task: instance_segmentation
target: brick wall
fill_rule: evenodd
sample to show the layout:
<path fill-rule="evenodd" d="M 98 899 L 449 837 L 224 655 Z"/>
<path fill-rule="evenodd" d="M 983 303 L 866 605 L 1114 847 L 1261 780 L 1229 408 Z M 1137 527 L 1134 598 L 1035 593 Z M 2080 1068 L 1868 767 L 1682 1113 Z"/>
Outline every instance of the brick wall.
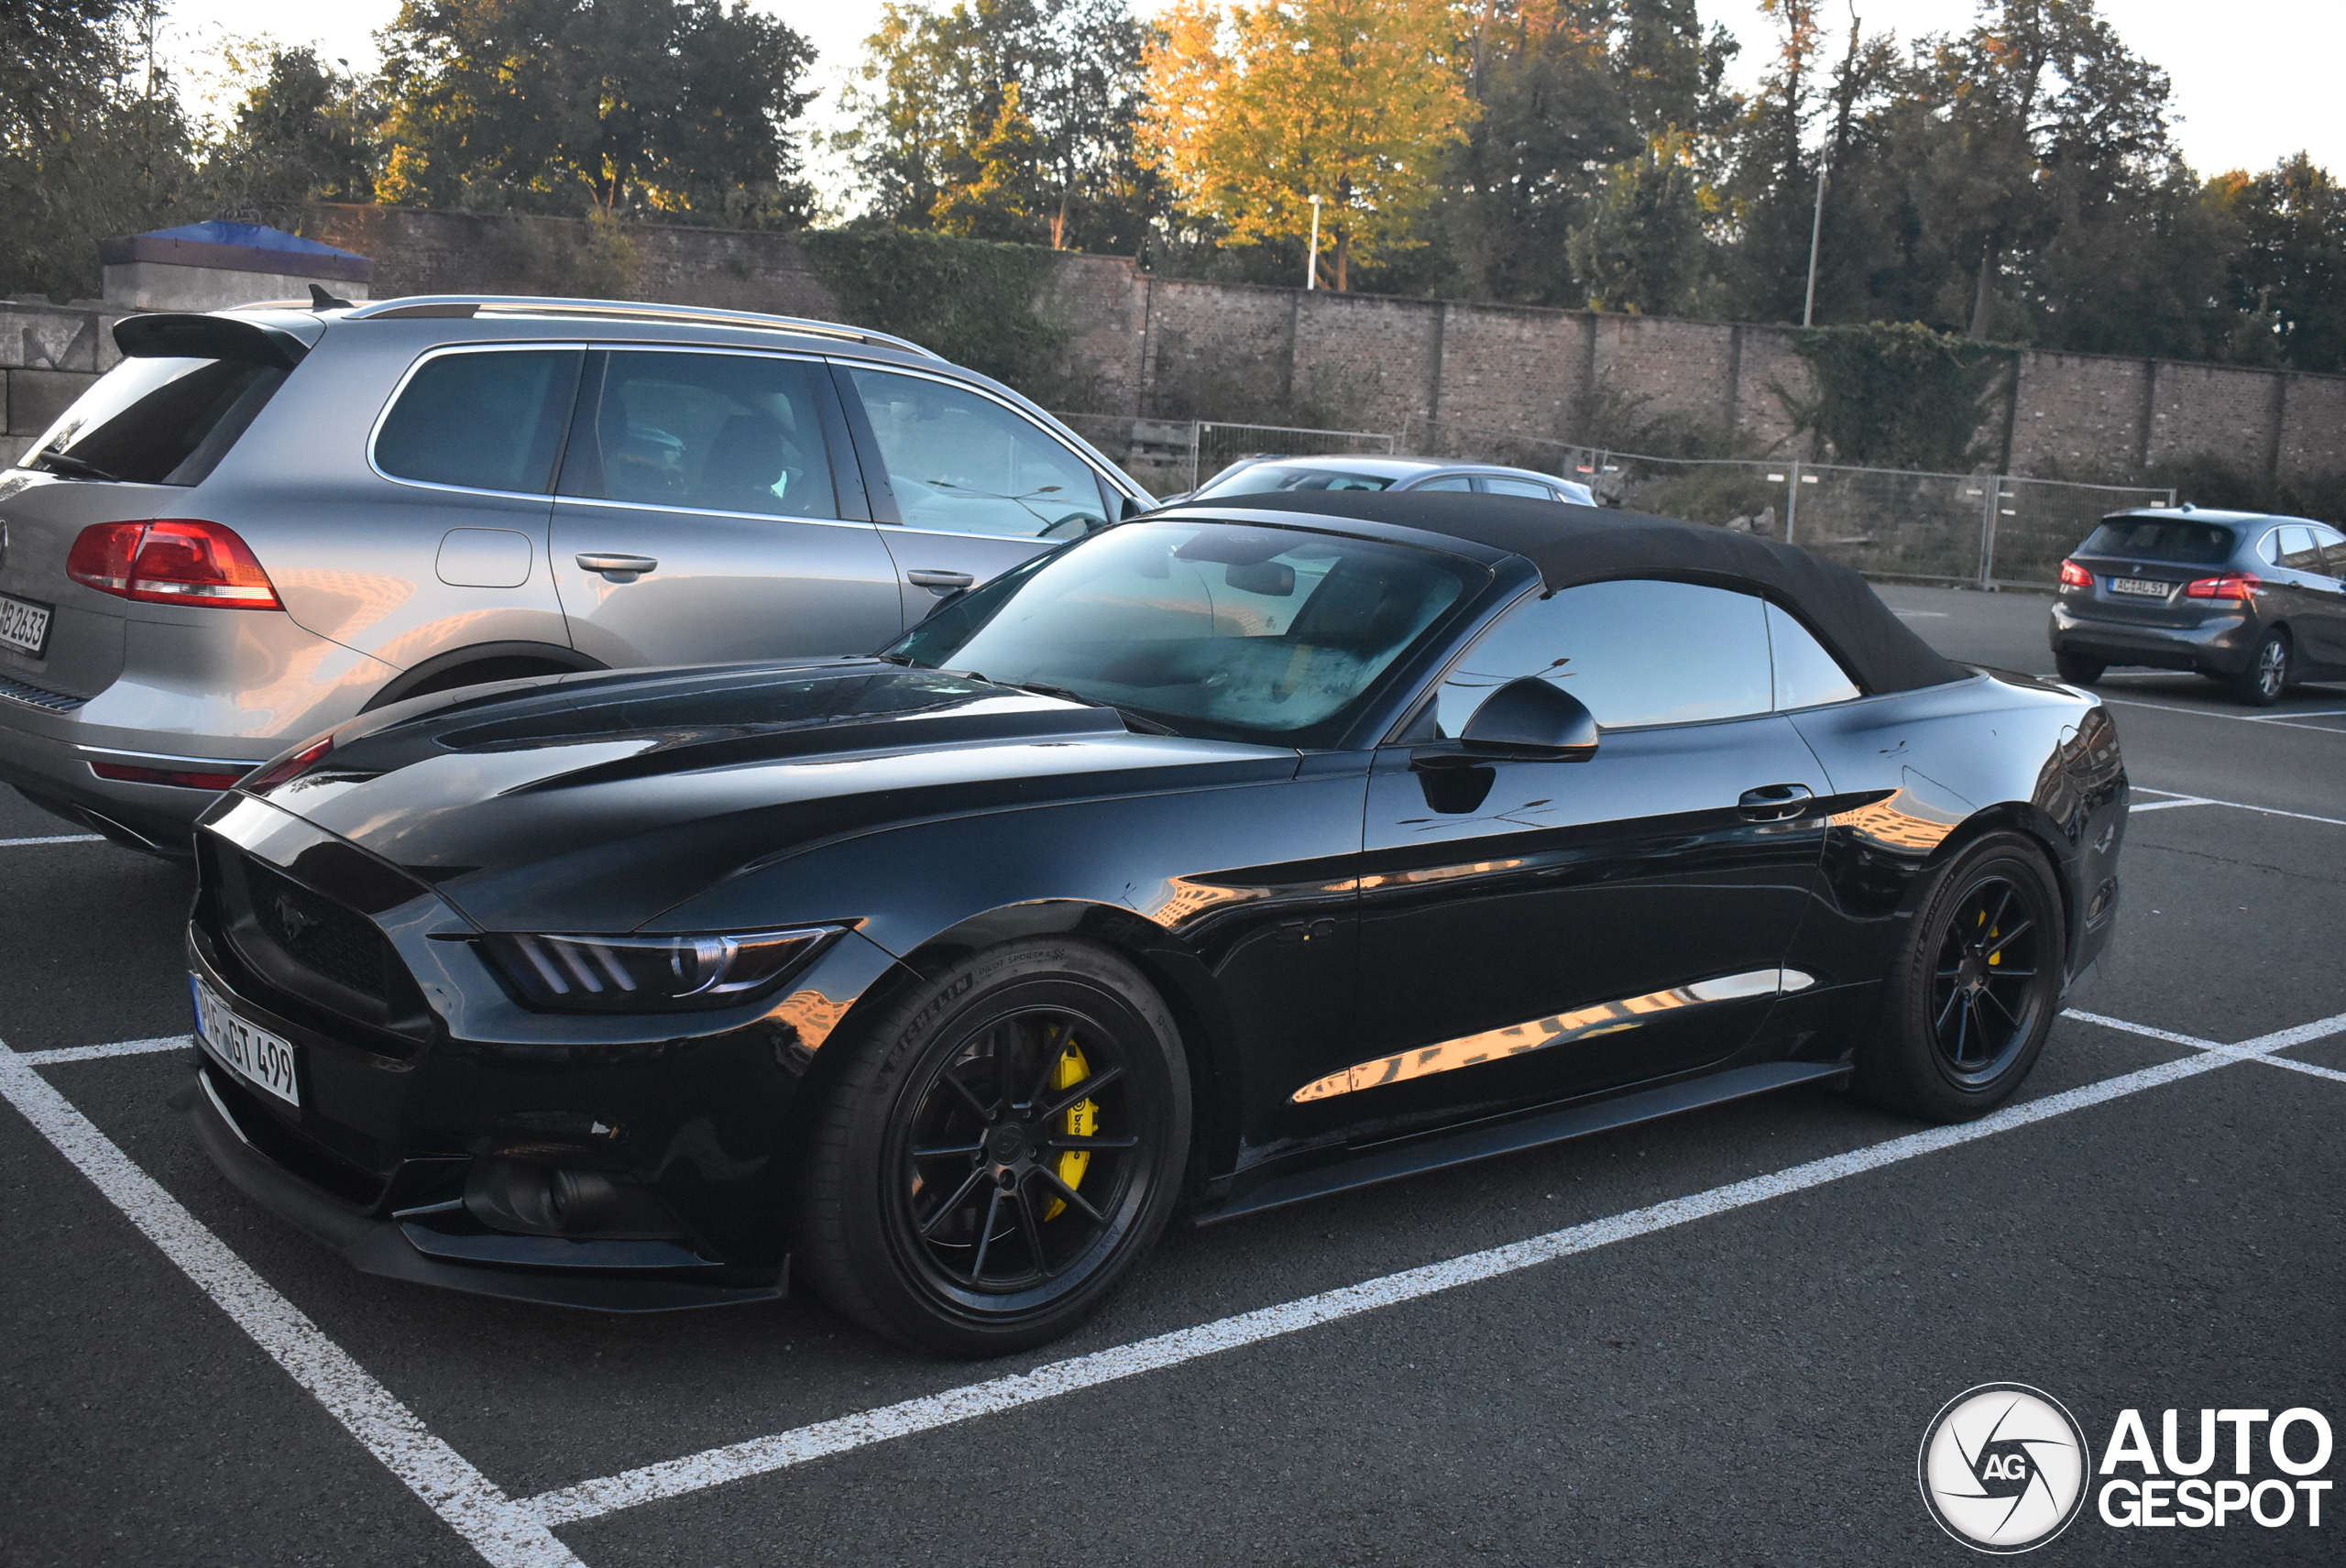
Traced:
<path fill-rule="evenodd" d="M 1727 440 L 1745 453 L 1795 453 L 1801 442 L 1792 411 L 1814 393 L 1790 329 L 1153 278 L 1124 258 L 1063 257 L 1042 304 L 1069 332 L 1068 400 L 1100 412 L 1394 431 L 1431 419 L 1532 436 L 1622 444 L 1639 428 Z M 2264 479 L 2310 480 L 2346 473 L 2346 378 L 2028 350 L 1982 403 L 1981 445 L 2014 475 L 2120 480 L 2147 466 L 2206 454 Z M 837 318 L 839 303 L 786 235 L 651 226 L 612 230 L 589 223 L 321 204 L 288 226 L 374 258 L 376 297 L 430 292 L 575 293 Z M 110 316 L 102 308 L 0 303 L 0 458 L 11 459 L 114 357 Z"/>

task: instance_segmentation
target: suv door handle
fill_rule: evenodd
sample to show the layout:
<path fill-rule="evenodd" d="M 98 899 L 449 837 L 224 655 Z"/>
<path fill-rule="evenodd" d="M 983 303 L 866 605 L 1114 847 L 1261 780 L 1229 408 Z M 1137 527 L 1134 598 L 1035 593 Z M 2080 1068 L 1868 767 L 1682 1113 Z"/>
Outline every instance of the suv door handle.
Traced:
<path fill-rule="evenodd" d="M 607 581 L 619 584 L 633 582 L 641 576 L 655 570 L 660 563 L 656 558 L 634 554 L 588 552 L 577 554 L 574 558 L 580 570 L 602 575 Z"/>
<path fill-rule="evenodd" d="M 972 586 L 975 580 L 971 574 L 957 570 L 915 568 L 907 570 L 905 575 L 908 582 L 914 586 L 926 587 L 942 594 L 965 589 Z"/>
<path fill-rule="evenodd" d="M 1808 786 L 1797 784 L 1783 784 L 1759 787 L 1743 792 L 1738 800 L 1738 810 L 1745 818 L 1755 821 L 1774 821 L 1788 820 L 1803 815 L 1814 794 Z"/>

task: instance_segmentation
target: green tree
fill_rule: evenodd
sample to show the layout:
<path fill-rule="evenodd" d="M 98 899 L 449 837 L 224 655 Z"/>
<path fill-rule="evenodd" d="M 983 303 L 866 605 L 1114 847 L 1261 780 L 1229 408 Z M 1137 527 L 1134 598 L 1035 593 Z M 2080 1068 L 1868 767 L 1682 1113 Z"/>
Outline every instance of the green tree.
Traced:
<path fill-rule="evenodd" d="M 161 12 L 158 0 L 6 0 L 0 4 L 0 291 L 44 294 L 59 299 L 93 298 L 99 290 L 98 241 L 203 216 L 192 134 L 154 47 Z"/>
<path fill-rule="evenodd" d="M 265 209 L 313 201 L 371 203 L 382 152 L 374 128 L 383 110 L 365 82 L 320 60 L 312 47 L 271 48 L 257 64 L 257 80 L 246 92 L 219 146 L 211 151 L 208 173 L 225 207 Z"/>
<path fill-rule="evenodd" d="M 815 53 L 796 31 L 737 0 L 729 7 L 719 0 L 406 0 L 384 37 L 390 151 L 379 186 L 386 200 L 438 206 L 655 215 L 752 225 L 802 222 L 808 200 L 791 129 L 812 95 L 803 83 Z"/>
<path fill-rule="evenodd" d="M 1717 202 L 1696 170 L 1691 137 L 1672 131 L 1656 138 L 1643 157 L 1614 166 L 1608 174 L 1606 188 L 1589 222 L 1573 232 L 1570 256 L 1591 308 L 1645 313 L 1690 315 L 1703 313 L 1716 289 L 1714 247 L 1708 227 Z"/>
<path fill-rule="evenodd" d="M 2301 151 L 2257 177 L 2234 173 L 2211 182 L 2209 204 L 2240 227 L 2241 245 L 2228 257 L 2232 312 L 2238 324 L 2234 353 L 2241 357 L 2274 359 L 2298 368 L 2332 373 L 2346 372 L 2346 188 Z"/>
<path fill-rule="evenodd" d="M 1135 129 L 1145 90 L 1141 57 L 1150 33 L 1121 0 L 968 0 L 942 10 L 889 3 L 842 104 L 857 123 L 841 140 L 871 193 L 872 214 L 893 224 L 1090 250 L 1136 252 L 1160 203 L 1157 182 L 1135 155 Z"/>

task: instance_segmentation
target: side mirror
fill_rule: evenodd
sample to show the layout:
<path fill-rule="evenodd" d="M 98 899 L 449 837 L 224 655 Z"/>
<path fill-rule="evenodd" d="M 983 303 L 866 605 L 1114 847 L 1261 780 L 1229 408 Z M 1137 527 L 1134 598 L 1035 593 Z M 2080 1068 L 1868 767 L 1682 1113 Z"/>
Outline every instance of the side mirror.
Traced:
<path fill-rule="evenodd" d="M 1480 704 L 1457 741 L 1420 749 L 1412 755 L 1413 765 L 1422 768 L 1466 767 L 1495 761 L 1583 762 L 1596 754 L 1601 731 L 1590 710 L 1574 696 L 1538 677 L 1522 677 L 1501 685 Z"/>

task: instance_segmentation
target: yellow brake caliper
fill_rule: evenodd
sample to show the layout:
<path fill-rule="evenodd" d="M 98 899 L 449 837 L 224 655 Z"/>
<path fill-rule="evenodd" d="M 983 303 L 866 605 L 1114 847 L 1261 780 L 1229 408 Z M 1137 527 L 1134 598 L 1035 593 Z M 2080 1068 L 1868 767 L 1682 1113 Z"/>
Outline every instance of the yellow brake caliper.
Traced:
<path fill-rule="evenodd" d="M 1080 1047 L 1070 1041 L 1059 1059 L 1054 1077 L 1054 1087 L 1062 1090 L 1075 1087 L 1090 1076 L 1088 1064 Z M 1064 1113 L 1063 1130 L 1068 1136 L 1090 1138 L 1097 1134 L 1098 1108 L 1094 1102 L 1086 1098 Z M 1091 1157 L 1089 1151 L 1069 1150 L 1061 1152 L 1057 1168 L 1058 1178 L 1069 1189 L 1079 1189 Z M 1057 1218 L 1066 1208 L 1065 1201 L 1054 1199 L 1046 1213 L 1046 1221 Z"/>
<path fill-rule="evenodd" d="M 1990 953 L 1987 961 L 1990 966 L 1999 965 L 2001 961 L 2001 952 Z M 2000 927 L 1991 928 L 1987 932 L 1988 940 L 1994 940 L 2000 934 Z M 1979 916 L 1976 924 L 1986 925 L 1986 916 L 1983 909 Z"/>

